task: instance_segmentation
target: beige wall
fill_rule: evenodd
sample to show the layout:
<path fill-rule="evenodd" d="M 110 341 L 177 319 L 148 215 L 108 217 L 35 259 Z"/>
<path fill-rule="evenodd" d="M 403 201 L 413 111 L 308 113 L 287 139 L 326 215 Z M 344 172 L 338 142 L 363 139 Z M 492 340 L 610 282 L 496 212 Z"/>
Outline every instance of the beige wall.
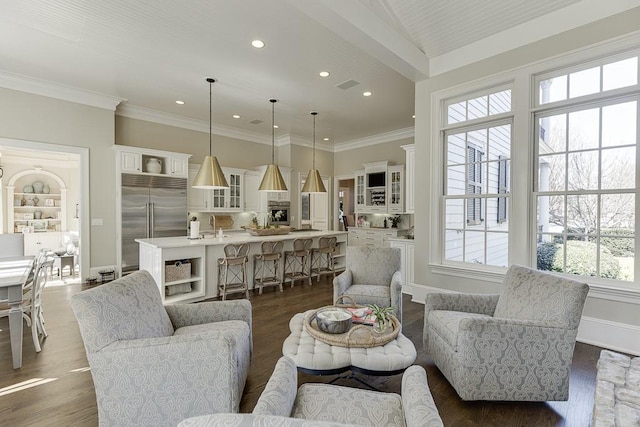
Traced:
<path fill-rule="evenodd" d="M 91 266 L 113 265 L 115 260 L 115 192 L 113 188 L 115 180 L 115 167 L 114 154 L 111 148 L 114 140 L 114 118 L 113 111 L 97 108 L 7 89 L 0 88 L 0 137 L 5 138 L 89 148 L 90 192 L 90 216 L 103 219 L 103 225 L 90 228 Z"/>
<path fill-rule="evenodd" d="M 369 146 L 355 149 L 337 152 L 334 157 L 334 175 L 339 176 L 352 174 L 354 170 L 364 169 L 362 164 L 377 161 L 388 160 L 391 164 L 400 165 L 404 165 L 406 161 L 406 151 L 400 146 L 414 143 L 414 138 L 406 138 L 397 141 Z"/>
<path fill-rule="evenodd" d="M 415 279 L 416 283 L 460 291 L 485 292 L 499 292 L 501 287 L 499 284 L 442 275 L 433 274 L 428 264 L 430 257 L 430 234 L 439 231 L 429 229 L 431 214 L 438 208 L 431 205 L 433 199 L 437 200 L 439 194 L 431 194 L 429 183 L 434 172 L 432 163 L 428 161 L 431 148 L 429 144 L 439 141 L 431 141 L 431 97 L 432 93 L 486 77 L 538 61 L 567 53 L 577 49 L 631 32 L 640 30 L 640 7 L 624 13 L 550 38 L 515 50 L 421 82 L 416 85 L 416 124 L 415 129 L 416 151 L 416 169 L 415 260 Z M 590 298 L 583 312 L 585 316 L 635 325 L 640 325 L 640 318 L 637 304 Z"/>
<path fill-rule="evenodd" d="M 209 137 L 208 133 L 165 125 L 152 122 L 116 116 L 115 121 L 116 126 L 115 137 L 115 144 L 192 154 L 189 162 L 200 164 L 205 155 L 209 155 Z M 213 152 L 222 166 L 251 169 L 271 162 L 271 145 L 216 135 L 214 133 L 212 141 Z"/>

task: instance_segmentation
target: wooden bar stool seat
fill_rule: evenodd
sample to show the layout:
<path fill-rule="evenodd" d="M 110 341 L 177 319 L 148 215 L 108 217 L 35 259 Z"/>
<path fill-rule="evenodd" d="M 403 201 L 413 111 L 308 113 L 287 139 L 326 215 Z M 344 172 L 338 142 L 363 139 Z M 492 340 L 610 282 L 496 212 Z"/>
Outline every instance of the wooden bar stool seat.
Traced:
<path fill-rule="evenodd" d="M 249 297 L 246 266 L 247 266 L 250 247 L 246 242 L 241 244 L 228 244 L 224 246 L 225 257 L 217 259 L 218 280 L 217 284 L 222 297 L 222 301 L 226 299 L 227 294 L 231 293 L 244 292 L 247 300 Z"/>
<path fill-rule="evenodd" d="M 283 245 L 283 241 L 265 241 L 261 243 L 261 253 L 253 255 L 253 280 L 254 288 L 258 287 L 260 296 L 262 295 L 264 286 L 279 286 L 281 293 L 283 290 L 283 282 L 279 272 L 280 261 L 282 257 Z"/>
<path fill-rule="evenodd" d="M 308 280 L 309 285 L 311 285 L 310 262 L 309 264 L 310 255 L 313 243 L 313 239 L 309 238 L 301 238 L 293 240 L 293 250 L 285 251 L 284 256 L 283 283 L 290 280 L 292 288 L 294 285 L 296 280 Z"/>

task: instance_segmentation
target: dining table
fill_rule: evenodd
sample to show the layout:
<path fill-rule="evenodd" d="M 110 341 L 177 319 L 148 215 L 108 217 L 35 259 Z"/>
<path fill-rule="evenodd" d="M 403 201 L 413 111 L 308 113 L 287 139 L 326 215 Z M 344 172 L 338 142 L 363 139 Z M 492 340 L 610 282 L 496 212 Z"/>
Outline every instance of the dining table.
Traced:
<path fill-rule="evenodd" d="M 17 257 L 0 258 L 0 300 L 7 300 L 9 307 L 9 330 L 12 354 L 13 368 L 17 369 L 22 367 L 23 322 L 23 310 L 22 306 L 23 296 L 23 289 L 33 266 L 34 256 L 23 256 Z"/>

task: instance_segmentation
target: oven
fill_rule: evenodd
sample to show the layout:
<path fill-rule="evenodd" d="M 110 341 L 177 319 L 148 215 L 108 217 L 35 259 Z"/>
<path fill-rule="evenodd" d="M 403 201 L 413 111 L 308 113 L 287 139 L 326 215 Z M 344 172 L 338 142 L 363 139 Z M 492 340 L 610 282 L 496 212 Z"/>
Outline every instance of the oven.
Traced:
<path fill-rule="evenodd" d="M 268 212 L 270 215 L 270 224 L 277 225 L 290 225 L 290 202 L 278 201 L 268 201 Z"/>

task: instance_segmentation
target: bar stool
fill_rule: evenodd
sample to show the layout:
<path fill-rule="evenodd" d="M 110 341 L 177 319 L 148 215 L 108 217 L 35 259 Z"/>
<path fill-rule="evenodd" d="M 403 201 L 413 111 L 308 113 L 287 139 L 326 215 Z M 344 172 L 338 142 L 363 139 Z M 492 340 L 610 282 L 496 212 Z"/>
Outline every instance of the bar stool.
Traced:
<path fill-rule="evenodd" d="M 333 257 L 336 250 L 337 242 L 337 237 L 321 237 L 319 239 L 317 248 L 312 248 L 310 261 L 311 267 L 311 275 L 316 275 L 319 282 L 322 275 L 331 274 L 335 279 L 334 259 Z"/>
<path fill-rule="evenodd" d="M 279 270 L 280 260 L 282 257 L 283 241 L 265 241 L 261 243 L 261 254 L 253 254 L 253 284 L 259 288 L 259 295 L 262 295 L 264 286 L 279 286 L 281 292 L 283 292 L 283 282 L 278 274 Z"/>
<path fill-rule="evenodd" d="M 247 298 L 249 298 L 246 267 L 248 261 L 248 257 L 250 246 L 246 243 L 240 244 L 228 244 L 224 246 L 224 251 L 225 257 L 217 259 L 218 280 L 217 284 L 219 289 L 222 294 L 222 300 L 225 300 L 227 293 L 245 292 Z"/>
<path fill-rule="evenodd" d="M 300 238 L 293 241 L 293 250 L 284 252 L 284 258 L 283 283 L 288 280 L 291 282 L 291 287 L 293 287 L 296 280 L 303 280 L 307 279 L 311 286 L 311 276 L 309 271 L 307 271 L 307 259 L 309 258 L 314 239 L 308 238 Z"/>

